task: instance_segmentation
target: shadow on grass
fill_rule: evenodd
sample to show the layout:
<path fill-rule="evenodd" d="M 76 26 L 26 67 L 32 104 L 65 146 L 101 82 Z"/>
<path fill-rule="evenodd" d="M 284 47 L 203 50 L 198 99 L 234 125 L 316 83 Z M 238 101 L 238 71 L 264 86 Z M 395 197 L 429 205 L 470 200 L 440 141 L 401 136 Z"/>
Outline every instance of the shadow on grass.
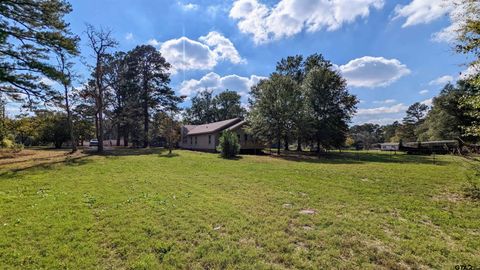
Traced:
<path fill-rule="evenodd" d="M 126 156 L 130 156 L 149 155 L 156 154 L 161 155 L 166 152 L 168 152 L 168 150 L 163 148 L 114 148 L 112 149 L 105 149 L 103 153 L 99 153 L 94 150 L 90 150 L 90 149 L 83 151 L 86 153 L 90 155 L 96 155 L 109 157 Z"/>
<path fill-rule="evenodd" d="M 34 171 L 38 169 L 46 170 L 50 170 L 55 169 L 56 165 L 62 164 L 66 166 L 79 166 L 87 164 L 93 161 L 87 158 L 88 154 L 83 156 L 73 157 L 67 157 L 61 160 L 55 160 L 37 163 L 36 163 L 18 168 L 14 168 L 8 169 L 0 173 L 0 177 L 9 179 L 18 177 L 18 173 L 29 171 Z"/>
<path fill-rule="evenodd" d="M 166 153 L 165 155 L 162 151 L 162 153 L 160 153 L 159 152 L 158 157 L 165 158 L 172 158 L 180 156 L 179 154 L 174 152 L 170 153 Z M 167 152 L 169 151 L 164 151 Z"/>
<path fill-rule="evenodd" d="M 323 153 L 319 156 L 317 153 L 305 152 L 287 152 L 282 152 L 281 156 L 273 155 L 277 158 L 291 161 L 317 163 L 340 164 L 358 164 L 375 162 L 376 163 L 411 163 L 420 164 L 443 165 L 449 164 L 443 160 L 439 160 L 438 155 L 436 157 L 424 155 L 409 155 L 401 153 L 394 154 L 392 153 L 370 152 L 363 151 L 355 152 L 331 152 Z"/>

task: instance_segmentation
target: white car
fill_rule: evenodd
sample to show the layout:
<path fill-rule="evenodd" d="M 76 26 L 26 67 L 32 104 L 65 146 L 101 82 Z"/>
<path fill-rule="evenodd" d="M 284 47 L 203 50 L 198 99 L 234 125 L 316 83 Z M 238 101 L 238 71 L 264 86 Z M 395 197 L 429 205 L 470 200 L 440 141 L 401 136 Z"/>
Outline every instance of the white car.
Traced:
<path fill-rule="evenodd" d="M 97 139 L 92 139 L 89 141 L 89 145 L 90 147 L 94 146 L 98 146 L 99 143 Z"/>

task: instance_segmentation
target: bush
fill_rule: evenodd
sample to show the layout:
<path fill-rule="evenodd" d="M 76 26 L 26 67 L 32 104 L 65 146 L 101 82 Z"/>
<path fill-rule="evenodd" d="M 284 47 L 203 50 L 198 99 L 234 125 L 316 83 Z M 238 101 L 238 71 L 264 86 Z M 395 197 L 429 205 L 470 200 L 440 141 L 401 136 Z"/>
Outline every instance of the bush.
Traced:
<path fill-rule="evenodd" d="M 18 153 L 20 152 L 24 149 L 24 145 L 19 143 L 15 143 L 11 148 L 14 153 Z"/>
<path fill-rule="evenodd" d="M 223 131 L 219 140 L 219 145 L 217 150 L 218 150 L 223 158 L 233 158 L 238 154 L 240 150 L 240 146 L 237 135 L 236 133 L 228 130 L 224 130 L 226 131 Z"/>
<path fill-rule="evenodd" d="M 14 145 L 13 141 L 7 138 L 3 138 L 5 139 L 1 140 L 0 145 L 1 148 L 7 148 L 9 149 L 13 147 Z"/>

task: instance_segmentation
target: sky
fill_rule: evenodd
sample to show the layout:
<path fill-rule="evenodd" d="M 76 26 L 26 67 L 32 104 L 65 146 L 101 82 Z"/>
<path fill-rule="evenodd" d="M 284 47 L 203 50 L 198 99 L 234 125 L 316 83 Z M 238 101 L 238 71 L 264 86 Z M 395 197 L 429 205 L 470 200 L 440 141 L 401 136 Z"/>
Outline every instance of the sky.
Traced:
<path fill-rule="evenodd" d="M 183 0 L 72 0 L 73 12 L 66 17 L 73 32 L 81 37 L 82 62 L 93 62 L 84 33 L 87 23 L 110 30 L 119 44 L 116 49 L 126 51 L 143 44 L 154 45 L 172 65 L 171 86 L 180 95 L 194 96 L 198 91 L 208 88 L 216 93 L 228 89 L 237 91 L 242 97 L 242 103 L 246 105 L 250 87 L 274 71 L 277 61 L 287 56 L 300 54 L 306 56 L 315 53 L 320 53 L 334 64 L 347 81 L 349 91 L 357 96 L 360 102 L 352 124 L 359 124 L 367 122 L 385 124 L 402 119 L 405 111 L 410 104 L 417 102 L 431 103 L 431 98 L 438 94 L 446 83 L 455 81 L 465 69 L 466 57 L 455 54 L 451 42 L 456 25 L 454 17 L 462 12 L 443 0 L 233 0 L 229 1 Z M 83 64 L 76 67 L 85 80 L 89 73 Z M 182 106 L 190 106 L 188 98 Z"/>

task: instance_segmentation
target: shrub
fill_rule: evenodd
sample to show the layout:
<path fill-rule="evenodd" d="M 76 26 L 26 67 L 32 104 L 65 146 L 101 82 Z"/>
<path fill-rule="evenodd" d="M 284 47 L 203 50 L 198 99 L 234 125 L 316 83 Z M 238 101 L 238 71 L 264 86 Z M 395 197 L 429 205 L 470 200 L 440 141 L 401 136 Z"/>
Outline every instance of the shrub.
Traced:
<path fill-rule="evenodd" d="M 20 152 L 24 149 L 24 145 L 19 143 L 15 143 L 11 148 L 14 153 L 18 153 Z"/>
<path fill-rule="evenodd" d="M 0 145 L 1 148 L 8 148 L 8 149 L 12 148 L 14 144 L 13 141 L 7 138 L 3 138 L 3 140 L 1 140 Z"/>
<path fill-rule="evenodd" d="M 226 131 L 223 131 L 219 140 L 219 145 L 217 150 L 218 150 L 223 158 L 233 158 L 238 154 L 240 150 L 240 146 L 237 135 L 236 133 L 228 130 L 224 130 Z"/>

